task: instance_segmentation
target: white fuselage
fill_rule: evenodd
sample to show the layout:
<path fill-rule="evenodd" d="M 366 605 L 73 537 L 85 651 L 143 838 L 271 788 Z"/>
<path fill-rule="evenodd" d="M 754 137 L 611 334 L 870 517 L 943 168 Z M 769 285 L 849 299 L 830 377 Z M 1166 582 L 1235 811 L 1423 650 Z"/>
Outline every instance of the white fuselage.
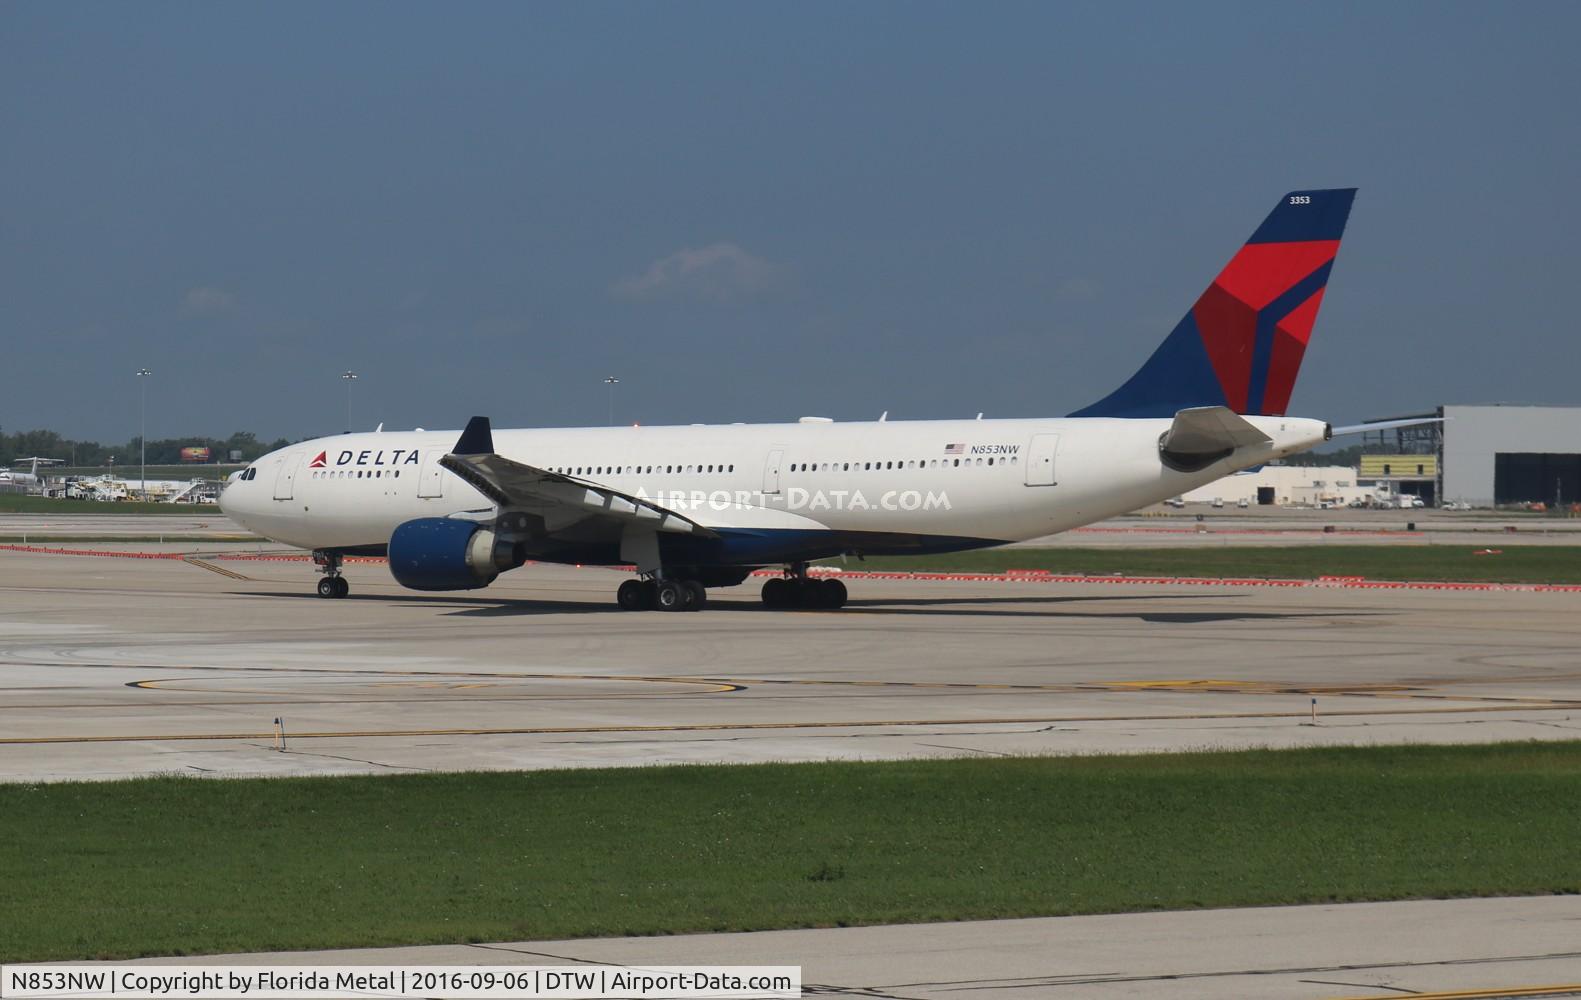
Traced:
<path fill-rule="evenodd" d="M 1160 459 L 1159 440 L 1172 422 L 1167 419 L 1071 418 L 495 430 L 494 451 L 518 463 L 569 475 L 573 480 L 648 499 L 710 528 L 866 532 L 933 538 L 947 548 L 951 539 L 1004 543 L 1052 534 L 1162 501 L 1236 471 L 1311 448 L 1325 439 L 1326 424 L 1309 418 L 1245 417 L 1272 440 L 1190 472 L 1172 470 Z M 495 504 L 437 463 L 456 445 L 459 431 L 349 434 L 312 440 L 270 453 L 231 478 L 219 501 L 232 520 L 266 537 L 306 549 L 346 549 L 384 545 L 398 524 L 414 519 L 492 510 Z M 563 528 L 584 514 L 558 513 Z"/>

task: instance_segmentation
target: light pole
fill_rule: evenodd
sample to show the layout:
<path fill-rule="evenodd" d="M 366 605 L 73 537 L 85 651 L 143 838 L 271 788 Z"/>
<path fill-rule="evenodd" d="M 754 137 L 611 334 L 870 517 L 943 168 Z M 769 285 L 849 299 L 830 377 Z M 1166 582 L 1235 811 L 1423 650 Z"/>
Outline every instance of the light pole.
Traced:
<path fill-rule="evenodd" d="M 608 425 L 613 427 L 614 421 L 615 393 L 615 386 L 619 384 L 620 379 L 611 375 L 603 380 L 608 387 Z"/>
<path fill-rule="evenodd" d="M 147 497 L 146 492 L 146 377 L 151 376 L 152 372 L 144 366 L 136 371 L 140 388 L 140 499 L 146 501 Z"/>
<path fill-rule="evenodd" d="M 340 377 L 345 381 L 346 389 L 346 433 L 350 433 L 352 420 L 351 411 L 351 384 L 360 377 L 353 371 L 347 370 Z"/>

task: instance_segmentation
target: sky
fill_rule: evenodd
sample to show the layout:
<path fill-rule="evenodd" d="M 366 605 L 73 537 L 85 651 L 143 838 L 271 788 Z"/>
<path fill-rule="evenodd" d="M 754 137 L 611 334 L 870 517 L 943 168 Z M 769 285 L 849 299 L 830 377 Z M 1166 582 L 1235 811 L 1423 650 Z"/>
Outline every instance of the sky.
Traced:
<path fill-rule="evenodd" d="M 354 428 L 454 428 L 483 413 L 503 427 L 605 424 L 613 391 L 616 422 L 669 423 L 835 419 L 1060 416 L 1106 395 L 1144 360 L 1286 190 L 1350 186 L 1360 189 L 1290 412 L 1344 422 L 1471 402 L 1581 403 L 1575 311 L 1567 295 L 1581 269 L 1579 4 L 669 3 L 7 3 L 0 14 L 0 428 L 124 442 L 141 419 L 137 368 L 146 367 L 149 438 L 253 432 L 266 439 L 327 434 Z"/>

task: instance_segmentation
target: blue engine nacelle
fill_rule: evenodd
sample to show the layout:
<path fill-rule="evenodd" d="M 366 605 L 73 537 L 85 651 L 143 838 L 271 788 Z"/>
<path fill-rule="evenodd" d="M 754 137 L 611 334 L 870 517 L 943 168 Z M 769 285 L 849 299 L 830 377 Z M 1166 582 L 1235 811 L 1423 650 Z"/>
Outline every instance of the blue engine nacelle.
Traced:
<path fill-rule="evenodd" d="M 421 518 L 402 523 L 393 532 L 388 544 L 388 562 L 392 574 L 401 585 L 412 589 L 433 591 L 475 589 L 489 586 L 502 570 L 519 565 L 522 560 L 514 558 L 513 547 L 498 542 L 495 532 L 476 522 L 446 518 Z"/>

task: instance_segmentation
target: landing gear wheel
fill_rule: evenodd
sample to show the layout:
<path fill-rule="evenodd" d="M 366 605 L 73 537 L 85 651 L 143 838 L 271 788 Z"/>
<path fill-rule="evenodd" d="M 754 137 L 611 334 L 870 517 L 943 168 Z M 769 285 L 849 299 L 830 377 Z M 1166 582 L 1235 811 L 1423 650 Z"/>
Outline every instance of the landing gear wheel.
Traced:
<path fill-rule="evenodd" d="M 645 610 L 648 604 L 643 581 L 633 579 L 622 582 L 617 591 L 617 603 L 621 609 L 631 611 Z"/>
<path fill-rule="evenodd" d="M 785 607 L 791 603 L 793 596 L 791 585 L 787 580 L 781 577 L 774 577 L 764 583 L 761 592 L 761 598 L 764 605 L 771 608 Z"/>
<path fill-rule="evenodd" d="M 841 580 L 831 578 L 827 578 L 817 583 L 820 599 L 820 606 L 832 609 L 838 609 L 846 603 L 848 596 L 848 590 Z"/>
<path fill-rule="evenodd" d="M 642 599 L 641 610 L 654 610 L 658 608 L 657 595 L 657 581 L 649 579 L 641 582 L 642 592 Z"/>
<path fill-rule="evenodd" d="M 794 603 L 797 607 L 809 609 L 825 608 L 824 597 L 820 579 L 807 578 L 797 580 L 793 583 L 794 591 Z"/>
<path fill-rule="evenodd" d="M 657 609 L 663 611 L 686 611 L 692 595 L 682 581 L 664 580 L 658 583 L 655 595 Z"/>
<path fill-rule="evenodd" d="M 318 596 L 322 598 L 344 598 L 349 592 L 349 585 L 340 575 L 340 568 L 342 564 L 342 554 L 335 550 L 318 549 L 313 551 L 312 556 L 314 563 L 324 575 L 317 585 Z"/>
<path fill-rule="evenodd" d="M 707 600 L 706 588 L 699 582 L 695 580 L 687 580 L 684 584 L 691 596 L 686 610 L 693 611 L 700 611 L 705 607 Z"/>

